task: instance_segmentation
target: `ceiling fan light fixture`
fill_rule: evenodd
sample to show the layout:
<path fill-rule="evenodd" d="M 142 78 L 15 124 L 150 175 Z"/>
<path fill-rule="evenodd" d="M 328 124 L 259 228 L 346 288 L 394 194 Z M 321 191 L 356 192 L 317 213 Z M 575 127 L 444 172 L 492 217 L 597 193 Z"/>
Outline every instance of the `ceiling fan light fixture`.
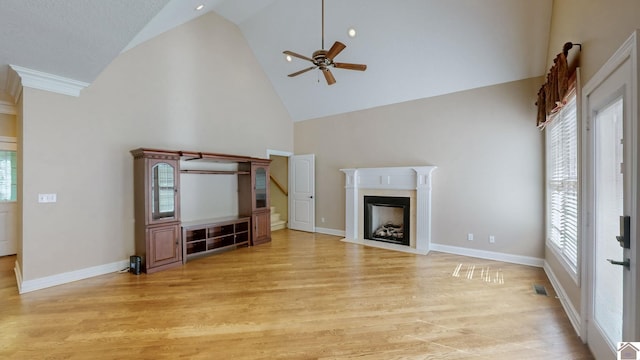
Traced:
<path fill-rule="evenodd" d="M 292 56 L 287 54 L 285 57 L 285 60 L 288 62 L 292 62 L 293 58 Z"/>
<path fill-rule="evenodd" d="M 351 38 L 355 38 L 357 34 L 356 29 L 352 27 L 347 30 L 348 37 L 349 36 Z"/>
<path fill-rule="evenodd" d="M 320 69 L 324 76 L 328 85 L 331 85 L 337 83 L 329 68 L 331 67 L 339 69 L 365 71 L 367 67 L 363 64 L 341 63 L 334 62 L 334 58 L 346 48 L 346 45 L 337 40 L 327 51 L 324 47 L 324 0 L 322 0 L 322 36 L 321 49 L 317 50 L 309 57 L 287 50 L 282 52 L 286 55 L 287 61 L 291 61 L 293 57 L 311 62 L 313 66 L 301 70 L 287 75 L 289 77 L 294 77 L 314 69 Z M 355 36 L 355 30 L 352 26 L 348 31 L 349 36 Z"/>
<path fill-rule="evenodd" d="M 198 11 L 202 10 L 205 6 L 204 4 L 200 4 L 194 9 L 197 11 Z"/>

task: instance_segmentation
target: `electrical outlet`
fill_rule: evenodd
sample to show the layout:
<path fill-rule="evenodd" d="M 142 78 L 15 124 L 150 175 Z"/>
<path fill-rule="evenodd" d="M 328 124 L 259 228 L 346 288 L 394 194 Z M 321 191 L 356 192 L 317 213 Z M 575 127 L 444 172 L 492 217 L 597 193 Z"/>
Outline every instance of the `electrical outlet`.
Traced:
<path fill-rule="evenodd" d="M 468 241 L 473 241 L 474 239 L 474 237 L 473 233 L 468 233 L 467 238 Z"/>
<path fill-rule="evenodd" d="M 495 243 L 495 236 L 491 235 L 489 235 L 489 243 L 493 243 L 491 244 Z"/>
<path fill-rule="evenodd" d="M 321 219 L 321 223 L 325 223 L 325 219 L 323 216 Z"/>

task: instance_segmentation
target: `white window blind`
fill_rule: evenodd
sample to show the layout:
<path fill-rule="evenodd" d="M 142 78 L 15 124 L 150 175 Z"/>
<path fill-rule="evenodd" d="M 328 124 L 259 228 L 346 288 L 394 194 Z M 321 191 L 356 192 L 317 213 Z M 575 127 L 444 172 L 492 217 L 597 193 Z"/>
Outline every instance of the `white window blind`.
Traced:
<path fill-rule="evenodd" d="M 17 170 L 16 151 L 0 150 L 0 201 L 16 201 L 17 195 Z"/>
<path fill-rule="evenodd" d="M 546 128 L 547 150 L 547 239 L 549 246 L 556 249 L 574 272 L 577 272 L 578 246 L 578 158 L 577 153 L 578 131 L 575 93 L 573 93 L 566 104 L 555 117 Z"/>

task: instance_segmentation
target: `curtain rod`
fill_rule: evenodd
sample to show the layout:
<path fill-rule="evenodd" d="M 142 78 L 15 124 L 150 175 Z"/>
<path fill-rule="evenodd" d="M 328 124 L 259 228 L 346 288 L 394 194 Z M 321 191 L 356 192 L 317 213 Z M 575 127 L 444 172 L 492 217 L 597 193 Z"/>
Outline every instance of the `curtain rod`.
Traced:
<path fill-rule="evenodd" d="M 569 51 L 570 50 L 572 49 L 574 45 L 578 46 L 580 52 L 582 49 L 582 44 L 578 43 L 577 43 L 568 42 L 563 45 L 563 52 L 565 56 L 567 56 Z"/>

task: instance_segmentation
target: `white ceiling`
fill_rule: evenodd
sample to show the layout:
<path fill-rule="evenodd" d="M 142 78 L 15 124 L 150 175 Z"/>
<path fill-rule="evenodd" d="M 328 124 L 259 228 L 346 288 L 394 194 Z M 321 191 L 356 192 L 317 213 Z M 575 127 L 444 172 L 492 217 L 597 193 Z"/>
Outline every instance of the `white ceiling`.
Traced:
<path fill-rule="evenodd" d="M 89 83 L 121 52 L 209 11 L 214 11 L 238 25 L 293 120 L 298 121 L 449 93 L 537 76 L 545 74 L 547 48 L 553 0 L 325 0 L 325 49 L 336 41 L 342 41 L 348 47 L 335 58 L 339 62 L 365 63 L 368 67 L 365 72 L 331 69 L 338 83 L 329 87 L 317 69 L 293 78 L 285 75 L 312 65 L 304 60 L 285 61 L 282 51 L 289 50 L 308 56 L 321 47 L 321 0 L 1 0 L 0 9 L 0 85 L 6 83 L 7 63 Z M 355 27 L 359 33 L 354 39 L 347 36 L 348 27 Z M 193 9 L 201 2 L 206 8 L 198 13 Z M 0 94 L 0 101 L 8 97 Z"/>

